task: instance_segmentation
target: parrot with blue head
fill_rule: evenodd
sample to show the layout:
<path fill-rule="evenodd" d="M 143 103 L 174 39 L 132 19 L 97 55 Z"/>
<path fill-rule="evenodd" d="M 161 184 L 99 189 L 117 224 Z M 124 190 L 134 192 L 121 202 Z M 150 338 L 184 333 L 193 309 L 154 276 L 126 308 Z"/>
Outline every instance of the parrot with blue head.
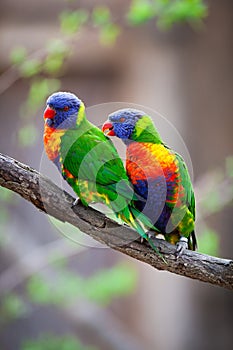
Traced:
<path fill-rule="evenodd" d="M 145 228 L 152 225 L 147 217 L 142 215 L 140 211 L 136 207 L 137 197 L 129 180 L 122 162 L 112 141 L 98 128 L 87 120 L 85 112 L 85 105 L 77 96 L 69 92 L 56 92 L 49 97 L 47 101 L 47 106 L 44 112 L 44 146 L 48 157 L 57 167 L 63 177 L 73 189 L 81 201 L 83 205 L 87 206 L 91 203 L 96 202 L 105 204 L 110 207 L 118 218 L 136 230 L 144 238 L 149 241 Z M 152 242 L 148 243 L 156 250 Z"/>
<path fill-rule="evenodd" d="M 195 200 L 193 188 L 186 164 L 181 156 L 166 145 L 163 141 L 151 118 L 144 111 L 128 108 L 116 111 L 109 115 L 108 119 L 103 125 L 102 129 L 105 134 L 109 136 L 116 136 L 122 140 L 126 146 L 126 171 L 135 191 L 142 199 L 135 202 L 135 207 L 150 219 L 153 224 L 155 234 L 163 234 L 166 240 L 171 243 L 177 245 L 176 252 L 177 257 L 181 256 L 186 248 L 195 250 L 197 246 L 197 242 L 194 230 L 195 218 Z"/>

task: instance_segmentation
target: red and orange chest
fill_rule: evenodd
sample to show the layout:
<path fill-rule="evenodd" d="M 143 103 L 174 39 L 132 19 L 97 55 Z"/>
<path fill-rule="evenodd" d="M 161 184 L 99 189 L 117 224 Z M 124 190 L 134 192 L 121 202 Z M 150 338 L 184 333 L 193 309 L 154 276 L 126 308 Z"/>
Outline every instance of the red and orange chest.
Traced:
<path fill-rule="evenodd" d="M 47 126 L 49 125 L 45 124 L 44 131 L 44 145 L 46 153 L 49 159 L 53 161 L 54 160 L 59 156 L 59 153 L 61 141 L 61 137 L 64 135 L 65 131 L 66 130 L 58 129 L 60 130 Z"/>
<path fill-rule="evenodd" d="M 140 180 L 145 180 L 149 178 L 153 178 L 155 179 L 162 176 L 165 176 L 166 180 L 172 181 L 176 181 L 178 174 L 178 166 L 176 160 L 175 154 L 171 150 L 166 148 L 163 144 L 142 143 L 136 142 L 132 142 L 127 148 L 126 170 L 133 184 L 135 184 Z"/>

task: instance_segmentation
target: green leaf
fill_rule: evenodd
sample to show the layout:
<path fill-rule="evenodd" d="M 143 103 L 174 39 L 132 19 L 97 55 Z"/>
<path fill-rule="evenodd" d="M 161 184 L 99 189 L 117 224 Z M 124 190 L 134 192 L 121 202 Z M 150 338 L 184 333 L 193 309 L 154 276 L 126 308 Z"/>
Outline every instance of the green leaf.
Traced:
<path fill-rule="evenodd" d="M 45 104 L 45 101 L 49 94 L 53 92 L 58 90 L 60 86 L 60 81 L 57 79 L 37 79 L 32 82 L 29 92 L 27 100 L 22 109 L 22 114 L 23 112 L 26 116 L 29 115 L 31 116 L 31 113 L 35 113 L 35 111 Z"/>
<path fill-rule="evenodd" d="M 219 252 L 219 238 L 218 233 L 214 230 L 208 227 L 204 229 L 204 230 L 198 238 L 198 251 L 200 251 L 201 253 L 210 254 L 208 255 L 218 256 Z"/>
<path fill-rule="evenodd" d="M 1 312 L 4 316 L 5 318 L 10 319 L 14 319 L 19 317 L 26 313 L 26 306 L 22 299 L 16 295 L 14 294 L 10 294 L 3 298 L 2 303 L 2 308 Z"/>
<path fill-rule="evenodd" d="M 21 64 L 20 69 L 21 75 L 26 78 L 32 77 L 33 76 L 39 73 L 41 69 L 41 62 L 37 59 L 29 59 L 31 60 L 27 60 Z"/>
<path fill-rule="evenodd" d="M 118 297 L 124 296 L 130 294 L 134 291 L 136 284 L 137 279 L 136 270 L 132 266 L 125 264 L 119 264 L 110 269 L 103 270 L 97 273 L 86 281 L 85 286 L 85 293 L 86 297 L 92 300 L 101 304 L 106 305 L 110 303 L 113 298 Z"/>
<path fill-rule="evenodd" d="M 121 31 L 120 27 L 118 25 L 111 23 L 107 25 L 106 25 L 100 29 L 100 41 L 102 44 L 107 46 L 112 45 L 114 44 Z"/>
<path fill-rule="evenodd" d="M 133 25 L 140 25 L 146 22 L 152 18 L 154 17 L 154 12 L 153 3 L 152 5 L 151 1 L 141 0 L 133 0 L 131 4 L 130 9 L 127 15 L 127 19 L 130 24 Z"/>
<path fill-rule="evenodd" d="M 99 6 L 101 7 L 96 7 L 93 9 L 92 16 L 92 20 L 94 25 L 99 26 L 103 26 L 107 24 L 111 21 L 111 14 L 109 8 L 105 6 Z"/>
<path fill-rule="evenodd" d="M 55 301 L 54 295 L 52 292 L 51 288 L 47 282 L 39 276 L 35 275 L 36 276 L 31 277 L 28 282 L 27 285 L 27 291 L 29 296 L 33 303 L 34 302 L 40 304 L 49 304 L 50 302 L 52 305 Z"/>
<path fill-rule="evenodd" d="M 81 10 L 71 11 L 66 11 L 62 12 L 60 16 L 61 30 L 64 34 L 68 34 L 69 35 L 74 33 L 78 31 L 82 25 L 83 25 L 87 22 L 89 15 L 87 11 L 82 9 Z"/>
<path fill-rule="evenodd" d="M 61 304 L 59 303 L 65 304 L 72 303 L 78 296 L 82 295 L 82 290 L 83 282 L 81 278 L 69 272 L 61 270 L 60 276 L 56 279 L 56 285 L 51 284 L 47 282 L 39 276 L 34 276 L 29 280 L 27 285 L 27 289 L 29 296 L 34 303 L 43 304 Z"/>
<path fill-rule="evenodd" d="M 35 275 L 27 282 L 27 291 L 32 302 L 39 304 L 68 304 L 80 297 L 89 299 L 92 301 L 105 305 L 110 303 L 113 298 L 124 296 L 133 292 L 136 284 L 137 277 L 135 269 L 129 265 L 123 264 L 119 264 L 109 269 L 105 269 L 98 272 L 92 276 L 86 279 L 79 276 L 69 271 L 61 269 L 59 274 L 54 284 L 47 282 L 39 276 Z"/>
<path fill-rule="evenodd" d="M 62 68 L 64 61 L 63 57 L 51 55 L 48 55 L 44 63 L 44 69 L 46 73 L 50 74 L 54 74 L 60 72 Z"/>
<path fill-rule="evenodd" d="M 56 55 L 65 55 L 69 50 L 69 48 L 63 40 L 59 39 L 54 39 L 50 41 L 49 41 L 47 45 L 47 49 L 49 53 L 49 54 Z"/>
<path fill-rule="evenodd" d="M 65 303 L 71 303 L 77 298 L 83 295 L 83 284 L 84 282 L 82 278 L 75 274 L 71 272 L 61 270 L 61 272 L 59 278 L 57 281 L 59 288 L 55 291 L 54 289 L 55 295 L 57 300 L 62 300 L 64 304 Z"/>
<path fill-rule="evenodd" d="M 160 18 L 158 23 L 160 26 L 169 27 L 173 24 L 176 23 L 188 21 L 192 21 L 199 20 L 207 16 L 207 8 L 201 0 L 179 0 L 174 2 L 170 2 L 168 6 L 163 11 Z"/>
<path fill-rule="evenodd" d="M 27 53 L 27 49 L 26 51 L 25 47 L 19 46 L 13 49 L 10 54 L 10 60 L 12 64 L 20 64 L 26 60 Z"/>
<path fill-rule="evenodd" d="M 86 346 L 80 343 L 80 341 L 75 337 L 69 334 L 70 335 L 64 336 L 60 336 L 49 334 L 43 334 L 39 339 L 27 340 L 22 343 L 21 350 L 75 350 L 97 350 L 97 348 L 90 346 Z"/>
<path fill-rule="evenodd" d="M 157 18 L 159 27 L 166 28 L 171 27 L 172 24 L 187 21 L 199 21 L 207 16 L 207 7 L 202 0 L 178 0 L 174 1 L 164 0 L 156 0 L 152 1 L 146 0 L 132 0 L 131 4 L 130 9 L 127 15 L 128 22 L 133 25 L 140 25 L 148 21 L 153 18 Z"/>
<path fill-rule="evenodd" d="M 36 142 L 38 138 L 38 131 L 34 125 L 32 124 L 28 124 L 18 130 L 18 139 L 19 145 L 23 147 L 27 147 L 31 146 L 36 143 Z"/>
<path fill-rule="evenodd" d="M 47 46 L 48 54 L 44 62 L 44 63 L 43 67 L 46 73 L 53 74 L 58 73 L 62 68 L 64 63 L 64 59 L 69 55 L 71 51 L 63 41 L 59 39 L 57 39 L 49 42 Z"/>

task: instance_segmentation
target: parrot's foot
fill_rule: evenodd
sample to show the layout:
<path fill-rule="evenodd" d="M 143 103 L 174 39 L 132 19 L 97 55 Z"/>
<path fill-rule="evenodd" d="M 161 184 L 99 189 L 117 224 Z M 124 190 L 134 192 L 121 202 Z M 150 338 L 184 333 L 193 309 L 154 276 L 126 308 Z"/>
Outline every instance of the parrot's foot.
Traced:
<path fill-rule="evenodd" d="M 155 235 L 153 231 L 149 231 L 145 234 L 147 234 L 147 236 L 149 239 L 155 237 Z M 145 242 L 143 241 L 146 240 L 145 238 L 141 237 L 140 240 L 141 243 Z"/>
<path fill-rule="evenodd" d="M 188 249 L 188 240 L 187 238 L 182 236 L 179 241 L 176 245 L 177 246 L 175 254 L 177 259 L 183 254 L 186 249 Z"/>
<path fill-rule="evenodd" d="M 148 238 L 150 238 L 155 237 L 155 233 L 152 231 L 148 231 L 147 234 Z"/>
<path fill-rule="evenodd" d="M 80 198 L 77 197 L 74 201 L 71 206 L 71 208 L 73 208 L 77 205 L 81 203 L 81 202 Z"/>

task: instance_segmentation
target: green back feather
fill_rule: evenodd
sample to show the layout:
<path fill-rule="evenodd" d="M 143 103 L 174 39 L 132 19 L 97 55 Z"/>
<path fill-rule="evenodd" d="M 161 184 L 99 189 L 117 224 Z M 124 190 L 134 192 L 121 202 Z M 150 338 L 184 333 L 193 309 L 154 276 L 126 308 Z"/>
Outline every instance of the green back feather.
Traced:
<path fill-rule="evenodd" d="M 131 136 L 131 139 L 138 142 L 149 142 L 159 144 L 163 143 L 162 142 L 162 140 L 159 134 L 159 133 L 153 124 L 152 119 L 148 116 L 145 115 L 137 121 L 133 132 Z"/>
<path fill-rule="evenodd" d="M 179 166 L 179 170 L 181 178 L 181 183 L 184 188 L 185 192 L 185 200 L 188 208 L 192 214 L 195 221 L 195 198 L 192 184 L 188 170 L 184 160 L 183 159 L 178 153 L 175 153 Z"/>

